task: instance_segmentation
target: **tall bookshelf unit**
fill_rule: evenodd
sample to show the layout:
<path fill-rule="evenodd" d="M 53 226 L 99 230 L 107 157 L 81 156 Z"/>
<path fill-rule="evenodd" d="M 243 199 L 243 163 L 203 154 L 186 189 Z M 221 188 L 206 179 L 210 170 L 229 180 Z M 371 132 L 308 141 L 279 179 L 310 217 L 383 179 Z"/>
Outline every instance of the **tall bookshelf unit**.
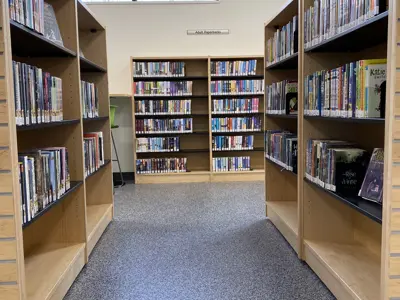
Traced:
<path fill-rule="evenodd" d="M 211 77 L 210 68 L 210 60 L 236 60 L 257 59 L 257 75 L 247 77 L 251 79 L 263 79 L 263 64 L 261 56 L 235 57 L 206 57 L 131 57 L 130 61 L 132 85 L 137 81 L 193 81 L 193 96 L 139 96 L 132 93 L 132 112 L 133 126 L 135 183 L 159 183 L 227 181 L 244 181 L 263 180 L 264 172 L 262 154 L 263 147 L 262 132 L 256 134 L 254 150 L 248 151 L 235 151 L 237 155 L 241 154 L 251 156 L 251 171 L 212 172 L 212 158 L 223 155 L 227 156 L 228 151 L 216 153 L 212 150 L 212 143 L 211 120 L 213 116 L 211 109 L 212 100 L 222 96 L 211 96 L 210 89 L 211 80 L 216 79 Z M 193 133 L 147 134 L 137 134 L 135 126 L 137 118 L 183 118 L 181 117 L 193 118 Z M 153 100 L 184 99 L 192 99 L 192 109 L 191 114 L 179 115 L 136 115 L 135 108 L 137 100 Z M 180 173 L 168 173 L 136 174 L 136 159 L 155 158 L 163 157 L 187 157 L 187 166 L 188 172 Z M 134 62 L 161 62 L 159 61 L 180 62 L 185 62 L 185 77 L 135 77 L 132 66 Z M 161 137 L 166 136 L 180 136 L 180 151 L 159 153 L 154 152 L 146 153 L 136 153 L 136 138 L 147 136 Z M 263 109 L 263 96 L 257 95 L 261 99 L 260 110 Z M 232 77 L 219 77 L 221 79 L 231 79 Z M 239 78 L 246 79 L 246 75 Z"/>
<path fill-rule="evenodd" d="M 59 0 L 48 2 L 53 6 L 64 43 L 63 47 L 9 19 L 8 1 L 1 1 L 1 61 L 0 138 L 0 194 L 0 298 L 9 300 L 38 299 L 62 299 L 89 258 L 90 253 L 112 217 L 113 204 L 111 164 L 106 164 L 87 179 L 84 174 L 83 133 L 89 131 L 104 131 L 104 151 L 107 160 L 111 158 L 108 92 L 107 84 L 105 30 L 82 2 L 73 0 Z M 19 182 L 18 152 L 38 148 L 54 146 L 67 147 L 68 152 L 71 187 L 62 197 L 45 208 L 30 221 L 22 226 L 21 204 Z M 16 127 L 15 116 L 12 59 L 31 64 L 39 67 L 62 79 L 63 106 L 64 120 L 56 123 L 46 123 Z M 87 121 L 82 118 L 80 92 L 80 81 L 83 77 L 98 84 L 101 119 Z M 86 58 L 80 57 L 78 49 L 83 49 Z"/>
<path fill-rule="evenodd" d="M 284 5 L 283 9 L 269 22 L 265 26 L 266 40 L 275 28 L 286 24 L 289 18 L 295 14 L 299 15 L 299 52 L 292 69 L 279 70 L 285 63 L 278 64 L 276 70 L 266 67 L 265 80 L 267 85 L 271 80 L 279 81 L 293 75 L 292 70 L 297 70 L 298 76 L 299 113 L 296 121 L 266 116 L 266 128 L 297 130 L 298 136 L 298 176 L 282 171 L 272 162 L 265 160 L 267 215 L 300 256 L 316 273 L 338 299 L 379 299 L 386 300 L 400 298 L 400 277 L 399 258 L 400 254 L 399 215 L 399 189 L 400 185 L 398 167 L 400 159 L 398 148 L 399 142 L 399 98 L 400 84 L 398 72 L 400 68 L 399 27 L 400 10 L 397 1 L 388 1 L 388 10 L 309 48 L 304 49 L 304 18 L 306 10 L 315 3 L 311 0 L 293 0 Z M 384 119 L 377 118 L 365 119 L 350 119 L 304 115 L 304 77 L 316 71 L 335 68 L 358 59 L 387 58 L 386 115 Z M 373 148 L 384 148 L 385 154 L 383 207 L 358 197 L 350 199 L 326 190 L 305 178 L 306 143 L 310 138 L 323 139 L 335 139 L 353 142 L 372 153 Z M 278 202 L 286 204 L 277 206 L 271 203 Z"/>

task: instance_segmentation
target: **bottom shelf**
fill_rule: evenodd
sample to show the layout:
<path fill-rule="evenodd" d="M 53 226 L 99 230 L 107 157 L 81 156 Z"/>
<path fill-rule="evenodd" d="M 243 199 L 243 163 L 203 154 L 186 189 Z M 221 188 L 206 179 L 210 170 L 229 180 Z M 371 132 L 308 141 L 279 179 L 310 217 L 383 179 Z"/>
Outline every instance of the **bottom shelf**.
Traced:
<path fill-rule="evenodd" d="M 380 299 L 380 271 L 381 267 L 380 256 L 368 250 L 365 246 L 354 244 L 341 244 L 328 242 L 305 240 L 305 260 L 315 272 L 323 281 L 338 299 L 354 299 L 373 300 Z"/>
<path fill-rule="evenodd" d="M 87 255 L 89 256 L 92 251 L 94 247 L 112 219 L 112 204 L 100 204 L 96 205 L 88 205 L 87 208 L 87 249 Z"/>
<path fill-rule="evenodd" d="M 26 278 L 27 300 L 62 299 L 83 267 L 85 263 L 84 251 L 85 247 L 85 243 L 69 244 L 60 244 L 56 243 L 40 247 L 25 256 L 25 270 Z"/>
<path fill-rule="evenodd" d="M 298 245 L 297 241 L 298 237 L 298 209 L 296 201 L 267 201 L 267 215 L 271 221 L 278 229 L 285 238 L 296 252 L 298 252 Z"/>

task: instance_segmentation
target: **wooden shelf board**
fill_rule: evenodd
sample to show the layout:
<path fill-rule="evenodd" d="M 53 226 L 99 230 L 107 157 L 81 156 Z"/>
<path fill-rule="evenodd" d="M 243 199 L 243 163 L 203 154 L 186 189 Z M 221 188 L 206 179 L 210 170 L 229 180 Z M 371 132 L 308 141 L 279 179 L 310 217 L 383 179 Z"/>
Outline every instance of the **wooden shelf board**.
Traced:
<path fill-rule="evenodd" d="M 272 164 L 278 168 L 282 171 L 284 171 L 293 175 L 297 177 L 297 173 L 295 173 L 292 171 L 288 170 L 284 168 L 280 165 L 275 162 L 269 158 L 265 157 L 266 161 L 267 161 Z"/>
<path fill-rule="evenodd" d="M 80 123 L 80 119 L 72 119 L 70 120 L 66 120 L 54 122 L 46 123 L 35 124 L 29 125 L 20 125 L 16 127 L 17 129 L 17 131 L 21 131 L 34 130 L 47 128 L 54 127 L 65 126 L 73 124 L 78 124 Z"/>
<path fill-rule="evenodd" d="M 388 22 L 388 10 L 378 15 L 367 20 L 361 24 L 353 27 L 328 39 L 323 41 L 317 45 L 304 49 L 305 53 L 316 52 L 348 52 L 346 51 L 356 52 L 387 42 Z"/>
<path fill-rule="evenodd" d="M 270 70 L 287 69 L 297 69 L 298 63 L 298 53 L 294 53 L 288 57 L 270 65 L 266 67 L 266 70 Z"/>
<path fill-rule="evenodd" d="M 347 299 L 352 299 L 375 300 L 380 298 L 380 286 L 381 260 L 379 256 L 369 251 L 365 246 L 354 244 L 341 244 L 328 242 L 305 240 L 305 260 L 310 266 L 338 298 Z"/>
<path fill-rule="evenodd" d="M 109 119 L 109 117 L 107 116 L 100 116 L 102 117 L 87 118 L 83 118 L 83 122 L 85 123 L 99 121 L 105 121 Z"/>
<path fill-rule="evenodd" d="M 133 77 L 134 81 L 134 82 L 145 81 L 184 81 L 203 80 L 208 80 L 208 76 L 184 76 L 180 77 L 168 76 L 163 77 L 161 76 L 154 76 L 150 77 Z"/>
<path fill-rule="evenodd" d="M 208 95 L 189 95 L 183 96 L 179 95 L 174 96 L 156 95 L 134 95 L 134 99 L 137 100 L 145 100 L 147 99 L 152 100 L 156 100 L 175 99 L 202 99 L 200 98 L 208 99 Z"/>
<path fill-rule="evenodd" d="M 313 120 L 322 120 L 339 122 L 356 123 L 372 123 L 385 124 L 385 119 L 383 118 L 343 118 L 335 117 L 317 116 L 304 116 L 304 119 Z"/>
<path fill-rule="evenodd" d="M 298 115 L 297 114 L 293 114 L 289 115 L 285 114 L 279 115 L 281 114 L 274 114 L 266 113 L 265 115 L 269 118 L 286 119 L 297 119 L 298 117 Z"/>
<path fill-rule="evenodd" d="M 244 182 L 263 181 L 265 177 L 264 169 L 253 169 L 255 170 L 247 171 L 234 171 L 216 172 L 212 172 L 211 175 L 211 179 L 210 177 L 211 182 Z"/>
<path fill-rule="evenodd" d="M 267 201 L 267 203 L 268 209 L 272 209 L 282 220 L 293 232 L 297 237 L 298 234 L 298 216 L 297 209 L 298 211 L 297 202 L 295 201 Z"/>
<path fill-rule="evenodd" d="M 82 30 L 104 30 L 104 26 L 98 21 L 94 15 L 83 1 L 79 0 L 77 2 L 78 19 L 79 29 Z"/>
<path fill-rule="evenodd" d="M 175 173 L 164 173 L 142 174 L 135 174 L 135 184 L 151 184 L 166 183 L 201 182 L 210 182 L 210 171 L 193 171 L 195 172 Z"/>
<path fill-rule="evenodd" d="M 45 37 L 41 34 L 36 32 L 21 24 L 15 21 L 10 20 L 10 26 L 12 49 L 13 54 L 23 57 L 75 57 L 76 53 L 73 51 L 50 40 Z"/>
<path fill-rule="evenodd" d="M 68 198 L 68 196 L 81 186 L 84 183 L 81 181 L 71 181 L 70 185 L 70 189 L 65 193 L 57 200 L 53 202 L 46 207 L 36 215 L 34 217 L 32 220 L 22 225 L 23 229 L 24 229 L 36 221 L 52 209 L 57 205 L 58 205 L 66 199 Z"/>
<path fill-rule="evenodd" d="M 88 240 L 91 238 L 96 228 L 104 217 L 106 215 L 110 212 L 112 208 L 112 204 L 100 204 L 96 205 L 87 205 L 86 209 L 87 221 L 87 225 L 86 225 Z"/>
<path fill-rule="evenodd" d="M 39 247 L 32 252 L 25 255 L 25 268 L 26 280 L 27 300 L 33 300 L 61 299 L 65 294 L 72 283 L 84 265 L 84 252 L 85 244 L 81 243 L 71 244 L 52 244 Z"/>
<path fill-rule="evenodd" d="M 81 72 L 106 72 L 108 71 L 104 68 L 91 61 L 88 59 L 81 56 L 80 57 L 80 68 Z"/>
<path fill-rule="evenodd" d="M 91 173 L 86 176 L 85 180 L 86 180 L 94 175 L 103 169 L 109 164 L 111 163 L 111 159 L 106 159 L 103 165 L 101 165 L 98 169 Z"/>
<path fill-rule="evenodd" d="M 237 80 L 255 79 L 262 79 L 265 77 L 262 75 L 225 75 L 221 76 L 211 75 L 211 80 L 234 80 L 239 79 Z"/>
<path fill-rule="evenodd" d="M 382 205 L 371 201 L 369 201 L 357 196 L 353 197 L 344 197 L 338 194 L 328 190 L 311 181 L 304 177 L 304 181 L 335 198 L 336 199 L 345 204 L 364 215 L 370 219 L 378 223 L 382 224 Z"/>

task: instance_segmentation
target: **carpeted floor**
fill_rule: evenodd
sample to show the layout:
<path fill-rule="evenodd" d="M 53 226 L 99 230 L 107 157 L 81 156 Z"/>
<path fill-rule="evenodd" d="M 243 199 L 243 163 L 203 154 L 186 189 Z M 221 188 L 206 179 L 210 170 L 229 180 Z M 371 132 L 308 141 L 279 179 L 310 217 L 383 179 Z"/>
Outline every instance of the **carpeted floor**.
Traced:
<path fill-rule="evenodd" d="M 65 299 L 70 300 L 249 300 L 328 300 L 335 299 L 308 266 L 298 260 L 295 253 L 271 223 L 265 217 L 264 192 L 263 183 L 204 183 L 197 184 L 149 185 L 128 185 L 116 191 L 115 200 L 115 217 L 92 254 L 89 262 L 73 285 Z"/>

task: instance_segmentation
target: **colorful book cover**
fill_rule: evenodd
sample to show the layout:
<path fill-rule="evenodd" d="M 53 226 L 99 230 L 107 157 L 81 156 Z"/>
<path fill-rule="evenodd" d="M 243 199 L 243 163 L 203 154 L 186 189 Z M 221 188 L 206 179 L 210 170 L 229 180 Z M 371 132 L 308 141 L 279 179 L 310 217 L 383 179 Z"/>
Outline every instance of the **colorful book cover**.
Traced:
<path fill-rule="evenodd" d="M 374 201 L 372 202 L 382 203 L 383 190 L 383 186 L 384 154 L 384 149 L 380 148 L 377 148 L 373 151 L 365 177 L 358 195 L 367 200 Z"/>

